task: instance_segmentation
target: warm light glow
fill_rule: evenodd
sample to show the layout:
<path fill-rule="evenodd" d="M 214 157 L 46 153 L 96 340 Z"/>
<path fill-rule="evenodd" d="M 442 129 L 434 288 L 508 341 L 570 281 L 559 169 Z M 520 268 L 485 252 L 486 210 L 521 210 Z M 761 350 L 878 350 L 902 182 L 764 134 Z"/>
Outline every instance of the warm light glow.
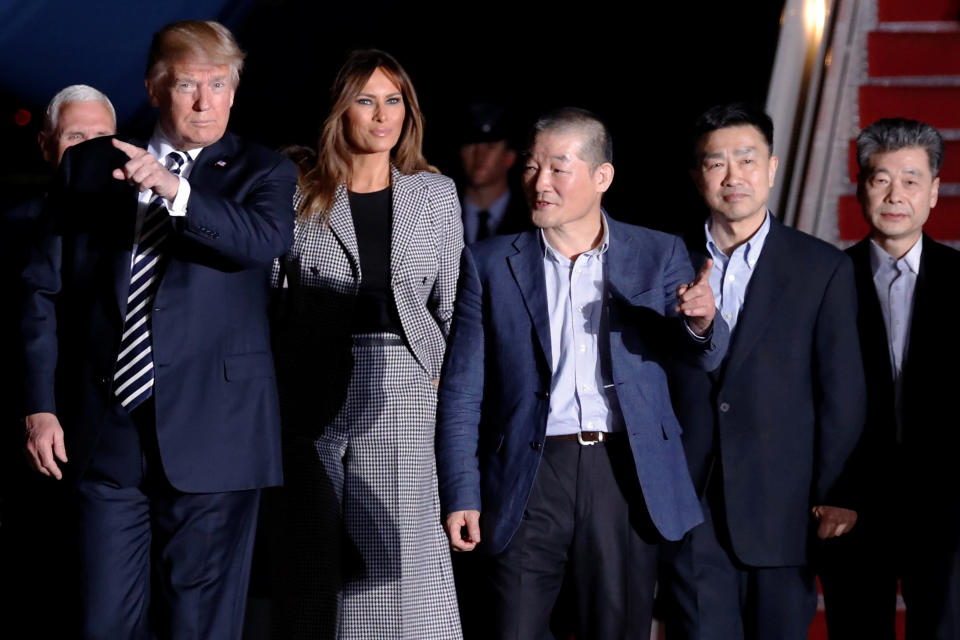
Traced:
<path fill-rule="evenodd" d="M 804 20 L 807 30 L 818 42 L 823 34 L 826 16 L 826 0 L 806 0 L 804 6 Z"/>

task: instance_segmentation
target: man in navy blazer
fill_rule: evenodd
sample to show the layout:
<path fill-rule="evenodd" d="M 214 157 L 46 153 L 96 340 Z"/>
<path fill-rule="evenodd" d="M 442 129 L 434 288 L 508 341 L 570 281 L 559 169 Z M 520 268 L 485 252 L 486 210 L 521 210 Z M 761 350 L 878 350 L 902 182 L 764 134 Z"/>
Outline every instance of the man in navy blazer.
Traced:
<path fill-rule="evenodd" d="M 665 578 L 675 607 L 667 621 L 667 635 L 677 638 L 806 638 L 817 600 L 809 553 L 816 539 L 840 535 L 852 527 L 857 517 L 837 482 L 861 432 L 865 413 L 865 387 L 856 331 L 856 294 L 850 260 L 831 245 L 779 224 L 766 207 L 778 164 L 773 149 L 773 123 L 765 113 L 742 103 L 716 106 L 703 114 L 695 125 L 692 176 L 711 213 L 702 233 L 689 240 L 695 267 L 713 258 L 710 280 L 720 313 L 731 329 L 731 344 L 721 369 L 708 375 L 681 367 L 672 383 L 674 405 L 685 430 L 683 438 L 694 482 L 703 496 L 705 522 L 687 536 Z"/>
<path fill-rule="evenodd" d="M 288 160 L 225 132 L 243 57 L 230 32 L 218 23 L 187 21 L 168 25 L 153 37 L 145 83 L 152 103 L 159 108 L 158 124 L 146 149 L 114 138 L 101 138 L 73 147 L 66 154 L 43 216 L 46 232 L 24 274 L 28 293 L 23 322 L 26 369 L 27 452 L 37 471 L 59 479 L 65 474 L 75 483 L 82 576 L 82 636 L 88 638 L 235 638 L 240 636 L 260 488 L 281 482 L 278 408 L 266 315 L 269 272 L 273 261 L 292 241 L 295 168 Z"/>
<path fill-rule="evenodd" d="M 607 129 L 593 114 L 568 107 L 538 120 L 524 169 L 524 186 L 537 230 L 489 239 L 463 251 L 457 299 L 439 391 L 436 445 L 441 504 L 453 550 L 468 551 L 480 544 L 488 557 L 488 588 L 492 609 L 490 637 L 544 638 L 552 610 L 566 575 L 574 592 L 577 637 L 649 638 L 658 542 L 678 539 L 702 519 L 679 440 L 681 431 L 671 406 L 663 361 L 682 356 L 710 370 L 718 364 L 728 342 L 725 324 L 713 321 L 715 306 L 704 273 L 695 278 L 686 251 L 678 238 L 613 221 L 601 210 L 601 198 L 613 179 L 612 147 Z"/>
<path fill-rule="evenodd" d="M 850 535 L 826 543 L 821 573 L 830 640 L 895 637 L 897 580 L 906 605 L 906 637 L 944 640 L 960 637 L 960 502 L 956 498 L 956 456 L 960 448 L 956 396 L 960 380 L 955 364 L 960 360 L 960 344 L 943 338 L 942 324 L 960 306 L 951 292 L 960 273 L 960 252 L 934 241 L 922 231 L 938 199 L 944 146 L 942 135 L 929 124 L 901 118 L 880 119 L 863 130 L 857 139 L 858 197 L 870 229 L 869 236 L 846 251 L 853 261 L 859 302 L 857 319 L 867 384 L 868 409 L 866 426 L 844 479 L 856 503 L 859 521 Z"/>

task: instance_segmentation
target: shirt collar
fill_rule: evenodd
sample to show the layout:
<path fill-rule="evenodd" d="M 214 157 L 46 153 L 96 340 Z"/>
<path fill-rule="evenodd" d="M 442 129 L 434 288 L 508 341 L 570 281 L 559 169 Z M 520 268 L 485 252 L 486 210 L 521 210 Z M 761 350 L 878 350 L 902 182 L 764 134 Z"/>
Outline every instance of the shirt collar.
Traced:
<path fill-rule="evenodd" d="M 742 245 L 734 251 L 738 251 L 743 250 L 743 259 L 752 271 L 760 255 L 771 225 L 770 219 L 771 214 L 768 208 L 765 214 L 765 218 L 759 229 Z M 728 258 L 717 246 L 710 232 L 710 226 L 711 218 L 708 217 L 704 225 L 707 249 L 716 262 L 719 261 L 726 262 Z"/>
<path fill-rule="evenodd" d="M 485 209 L 489 214 L 491 221 L 499 221 L 504 215 L 511 196 L 510 190 L 508 189 Z M 465 197 L 464 200 L 464 207 L 465 211 L 468 215 L 477 214 L 483 209 Z"/>
<path fill-rule="evenodd" d="M 603 232 L 601 240 L 598 245 L 583 253 L 582 255 L 601 255 L 605 254 L 609 246 L 609 227 L 607 221 L 605 210 L 601 210 L 601 223 Z M 550 245 L 545 236 L 543 229 L 540 229 L 540 236 L 542 244 L 544 248 L 544 258 L 552 257 L 561 262 L 571 262 L 568 258 L 560 253 Z"/>
<path fill-rule="evenodd" d="M 905 265 L 914 274 L 919 274 L 920 261 L 922 250 L 922 235 L 914 244 L 908 252 L 901 259 L 896 259 L 879 246 L 872 238 L 869 243 L 870 251 L 871 274 L 875 276 L 882 265 L 887 262 L 894 261 L 898 266 Z"/>
<path fill-rule="evenodd" d="M 187 162 L 195 161 L 197 157 L 203 149 L 203 147 L 199 147 L 185 151 L 181 151 L 175 148 L 162 131 L 161 127 L 157 124 L 148 145 L 147 150 L 162 162 L 163 164 L 168 154 L 175 151 L 188 156 Z"/>

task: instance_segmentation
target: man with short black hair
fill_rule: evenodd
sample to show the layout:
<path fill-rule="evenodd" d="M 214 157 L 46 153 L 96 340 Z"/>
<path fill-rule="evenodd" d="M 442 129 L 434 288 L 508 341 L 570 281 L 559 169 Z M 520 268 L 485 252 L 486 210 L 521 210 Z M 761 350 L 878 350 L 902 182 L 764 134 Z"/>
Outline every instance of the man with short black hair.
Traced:
<path fill-rule="evenodd" d="M 158 111 L 158 123 L 147 146 L 105 137 L 67 149 L 42 219 L 45 232 L 24 275 L 28 298 L 24 313 L 26 448 L 31 464 L 39 473 L 76 484 L 83 638 L 240 638 L 260 488 L 281 483 L 279 415 L 267 321 L 268 279 L 273 260 L 291 245 L 296 168 L 285 158 L 226 132 L 243 56 L 230 31 L 216 22 L 184 21 L 167 25 L 153 37 L 146 77 L 147 94 Z"/>
<path fill-rule="evenodd" d="M 805 638 L 818 601 L 809 553 L 814 532 L 822 538 L 844 534 L 856 522 L 856 514 L 838 490 L 838 479 L 863 427 L 865 403 L 863 374 L 857 345 L 855 292 L 851 262 L 836 248 L 778 223 L 766 206 L 779 163 L 773 152 L 773 123 L 764 112 L 742 104 L 719 105 L 702 114 L 695 126 L 692 177 L 710 211 L 702 234 L 687 241 L 695 268 L 712 259 L 709 280 L 721 315 L 731 329 L 731 346 L 719 371 L 711 375 L 681 367 L 673 373 L 674 406 L 684 430 L 684 443 L 693 479 L 701 496 L 706 522 L 693 530 L 676 551 L 665 582 L 674 607 L 667 619 L 668 635 L 674 638 Z"/>
<path fill-rule="evenodd" d="M 488 558 L 489 630 L 483 638 L 543 638 L 565 576 L 573 590 L 576 637 L 649 639 L 659 542 L 677 539 L 702 519 L 684 460 L 678 424 L 672 410 L 662 361 L 681 356 L 708 370 L 716 367 L 727 346 L 726 324 L 714 321 L 715 307 L 704 269 L 696 278 L 679 238 L 614 221 L 602 210 L 601 199 L 613 180 L 612 145 L 605 125 L 587 111 L 566 108 L 538 120 L 524 167 L 525 192 L 537 230 L 485 240 L 463 250 L 455 311 L 438 394 L 437 445 L 439 492 L 447 532 L 454 551 L 470 551 L 479 545 Z"/>
<path fill-rule="evenodd" d="M 898 578 L 906 606 L 906 638 L 960 638 L 960 506 L 952 489 L 957 483 L 955 458 L 960 446 L 960 431 L 956 427 L 956 394 L 960 381 L 952 365 L 960 361 L 960 346 L 943 335 L 943 319 L 954 317 L 960 306 L 949 294 L 960 271 L 960 253 L 928 237 L 922 230 L 938 200 L 944 144 L 940 133 L 929 124 L 901 118 L 882 119 L 865 128 L 857 138 L 858 198 L 871 232 L 847 252 L 854 264 L 859 304 L 858 322 L 864 366 L 867 373 L 868 414 L 865 430 L 845 479 L 857 503 L 858 524 L 850 536 L 827 542 L 821 574 L 830 639 L 894 637 Z"/>

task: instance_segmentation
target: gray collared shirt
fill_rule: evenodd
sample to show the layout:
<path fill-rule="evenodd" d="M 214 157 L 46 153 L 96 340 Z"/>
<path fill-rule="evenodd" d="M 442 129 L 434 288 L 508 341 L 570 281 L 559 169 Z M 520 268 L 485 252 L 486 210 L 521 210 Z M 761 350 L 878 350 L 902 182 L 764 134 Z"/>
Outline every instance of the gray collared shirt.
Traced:
<path fill-rule="evenodd" d="M 576 433 L 580 431 L 613 431 L 623 429 L 622 418 L 615 396 L 605 384 L 599 337 L 606 326 L 604 265 L 610 240 L 609 228 L 604 215 L 602 241 L 595 247 L 572 260 L 555 251 L 541 231 L 544 254 L 543 260 L 550 325 L 552 379 L 546 431 L 548 436 Z"/>
<path fill-rule="evenodd" d="M 880 305 L 886 331 L 892 375 L 894 384 L 896 417 L 898 425 L 898 441 L 900 434 L 902 387 L 901 377 L 903 364 L 908 349 L 909 333 L 912 320 L 913 303 L 922 250 L 922 240 L 920 238 L 904 256 L 898 259 L 893 257 L 872 240 L 870 242 L 870 261 L 874 284 Z"/>
<path fill-rule="evenodd" d="M 710 284 L 721 317 L 725 320 L 732 335 L 743 306 L 748 285 L 770 229 L 770 212 L 767 211 L 764 221 L 758 230 L 729 256 L 723 253 L 716 245 L 710 232 L 710 220 L 705 225 L 706 247 L 714 262 L 710 275 Z"/>

